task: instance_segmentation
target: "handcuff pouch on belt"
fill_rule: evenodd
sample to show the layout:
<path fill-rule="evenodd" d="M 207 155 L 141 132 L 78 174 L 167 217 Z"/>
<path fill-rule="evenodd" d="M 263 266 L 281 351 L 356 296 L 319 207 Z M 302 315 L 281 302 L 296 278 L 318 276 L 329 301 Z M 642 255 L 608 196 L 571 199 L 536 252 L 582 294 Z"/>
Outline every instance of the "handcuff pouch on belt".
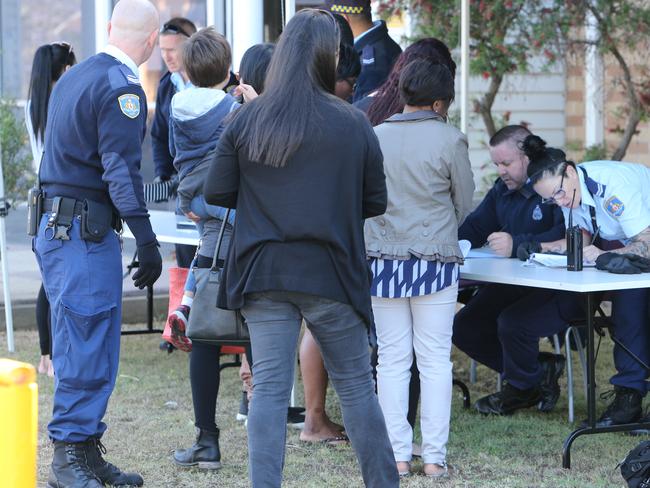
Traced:
<path fill-rule="evenodd" d="M 108 205 L 84 199 L 81 214 L 81 239 L 93 242 L 101 242 L 111 229 L 115 227 L 118 230 L 115 225 L 115 216 L 112 208 Z"/>

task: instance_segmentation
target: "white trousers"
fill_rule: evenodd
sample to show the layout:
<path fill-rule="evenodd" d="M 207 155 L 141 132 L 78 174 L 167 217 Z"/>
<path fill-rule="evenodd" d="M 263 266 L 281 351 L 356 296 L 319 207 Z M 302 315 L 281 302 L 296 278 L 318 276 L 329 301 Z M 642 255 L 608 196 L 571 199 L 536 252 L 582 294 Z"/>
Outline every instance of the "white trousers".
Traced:
<path fill-rule="evenodd" d="M 407 420 L 410 374 L 414 349 L 420 374 L 421 398 L 420 417 L 422 437 L 422 462 L 441 464 L 446 461 L 446 446 L 448 439 L 451 408 L 452 382 L 452 364 L 450 360 L 453 319 L 455 313 L 458 288 L 457 283 L 439 292 L 423 296 L 407 298 L 387 298 L 371 297 L 378 340 L 378 355 L 377 382 L 379 402 L 382 409 L 396 462 L 411 462 L 413 431 Z"/>

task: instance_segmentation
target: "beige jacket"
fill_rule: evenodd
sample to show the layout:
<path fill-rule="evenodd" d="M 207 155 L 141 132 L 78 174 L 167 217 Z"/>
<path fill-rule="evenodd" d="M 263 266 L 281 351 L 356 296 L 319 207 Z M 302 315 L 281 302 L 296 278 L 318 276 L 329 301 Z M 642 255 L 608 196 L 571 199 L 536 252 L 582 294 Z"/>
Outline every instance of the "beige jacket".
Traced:
<path fill-rule="evenodd" d="M 458 243 L 458 228 L 471 209 L 474 186 L 473 176 L 469 159 L 467 138 L 458 129 L 445 123 L 439 115 L 431 111 L 419 111 L 407 114 L 396 114 L 375 128 L 383 154 L 388 196 L 388 205 L 385 215 L 366 220 L 364 231 L 368 257 L 407 260 L 413 255 L 421 259 L 445 262 L 462 262 L 462 255 Z"/>

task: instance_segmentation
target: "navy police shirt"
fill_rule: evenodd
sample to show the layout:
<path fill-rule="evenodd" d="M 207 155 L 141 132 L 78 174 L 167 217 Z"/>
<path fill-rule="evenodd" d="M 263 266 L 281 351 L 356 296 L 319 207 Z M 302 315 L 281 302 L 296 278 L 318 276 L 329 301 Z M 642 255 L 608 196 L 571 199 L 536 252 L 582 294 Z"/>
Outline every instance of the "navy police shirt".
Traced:
<path fill-rule="evenodd" d="M 169 150 L 169 117 L 171 100 L 176 91 L 175 87 L 171 80 L 171 73 L 167 72 L 161 78 L 156 97 L 156 107 L 151 130 L 151 134 L 155 175 L 160 177 L 164 180 L 169 179 L 176 172 L 173 163 L 173 158 Z"/>
<path fill-rule="evenodd" d="M 385 21 L 376 21 L 375 26 L 357 38 L 354 45 L 355 50 L 359 53 L 361 61 L 361 72 L 357 80 L 353 98 L 353 102 L 355 102 L 376 89 L 385 81 L 389 74 L 395 61 L 401 52 L 399 45 L 389 36 Z"/>
<path fill-rule="evenodd" d="M 470 241 L 473 248 L 482 247 L 486 242 L 489 235 L 494 232 L 507 232 L 513 237 L 512 257 L 516 257 L 516 252 L 520 243 L 529 241 L 544 242 L 552 242 L 565 237 L 565 230 L 563 214 L 558 206 L 541 204 L 541 198 L 535 192 L 530 184 L 526 184 L 520 190 L 509 190 L 502 180 L 498 179 L 480 204 L 467 218 L 459 229 L 459 239 L 465 239 Z"/>
<path fill-rule="evenodd" d="M 45 151 L 40 170 L 40 179 L 47 198 L 59 196 L 91 200 L 112 205 L 129 226 L 139 246 L 155 241 L 144 200 L 142 178 L 140 174 L 141 146 L 145 133 L 147 110 L 145 95 L 136 74 L 126 65 L 107 53 L 99 53 L 70 68 L 55 85 L 50 99 L 45 138 Z"/>

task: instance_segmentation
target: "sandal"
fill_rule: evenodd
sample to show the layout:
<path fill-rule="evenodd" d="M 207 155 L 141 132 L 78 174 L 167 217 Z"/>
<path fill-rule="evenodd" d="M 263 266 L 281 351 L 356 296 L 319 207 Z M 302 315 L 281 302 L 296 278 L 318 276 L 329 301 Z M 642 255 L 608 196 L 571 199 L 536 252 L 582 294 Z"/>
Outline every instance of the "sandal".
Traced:
<path fill-rule="evenodd" d="M 410 462 L 402 461 L 400 461 L 395 464 L 397 464 L 398 474 L 400 478 L 405 478 L 411 476 L 411 466 Z M 399 468 L 399 464 L 406 465 L 406 470 L 400 470 Z"/>
<path fill-rule="evenodd" d="M 424 475 L 435 480 L 441 480 L 448 479 L 450 476 L 449 469 L 450 471 L 450 466 L 448 466 L 446 462 L 441 463 L 437 463 L 427 464 L 424 465 L 425 472 L 424 470 Z M 433 473 L 426 473 L 426 465 L 433 465 L 443 469 L 444 470 L 439 472 Z"/>
<path fill-rule="evenodd" d="M 333 447 L 342 445 L 349 444 L 349 438 L 345 434 L 341 434 L 341 435 L 329 437 L 323 439 L 315 440 L 304 440 L 300 439 L 300 442 L 307 444 L 325 445 L 329 447 Z"/>

